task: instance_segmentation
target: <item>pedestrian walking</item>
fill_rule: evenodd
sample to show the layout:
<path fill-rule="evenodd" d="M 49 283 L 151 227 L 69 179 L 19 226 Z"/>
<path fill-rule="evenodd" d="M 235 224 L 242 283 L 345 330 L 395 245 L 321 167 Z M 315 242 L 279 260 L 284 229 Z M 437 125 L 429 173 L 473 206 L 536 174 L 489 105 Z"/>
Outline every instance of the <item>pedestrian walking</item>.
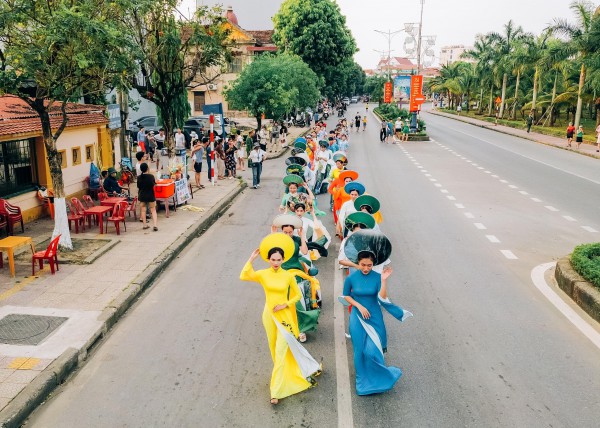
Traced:
<path fill-rule="evenodd" d="M 154 231 L 158 231 L 157 222 L 156 203 L 156 199 L 154 191 L 154 187 L 156 183 L 153 175 L 148 173 L 149 168 L 147 163 L 143 162 L 140 166 L 142 174 L 137 178 L 138 196 L 138 200 L 140 204 L 140 216 L 142 220 L 144 230 L 149 229 L 150 225 L 147 225 L 146 212 L 146 208 L 149 207 L 152 218 Z"/>
<path fill-rule="evenodd" d="M 268 153 L 272 153 L 279 140 L 280 134 L 280 128 L 278 122 L 273 122 L 271 129 L 270 141 Z"/>
<path fill-rule="evenodd" d="M 402 130 L 404 126 L 404 124 L 401 118 L 399 116 L 396 120 L 394 125 L 395 129 L 395 140 L 400 141 L 402 141 Z"/>
<path fill-rule="evenodd" d="M 598 125 L 595 131 L 596 131 L 597 137 L 597 148 L 596 152 L 600 152 L 600 125 Z"/>
<path fill-rule="evenodd" d="M 287 136 L 288 130 L 286 124 L 285 126 L 285 121 L 282 121 L 281 124 L 280 129 L 279 140 L 281 147 L 282 148 L 288 147 L 287 146 Z"/>
<path fill-rule="evenodd" d="M 176 133 L 175 136 L 175 149 L 179 149 L 182 150 L 186 148 L 185 146 L 186 142 L 185 136 L 182 132 L 181 128 L 178 128 Z"/>
<path fill-rule="evenodd" d="M 533 112 L 530 112 L 530 113 L 526 120 L 527 128 L 527 133 L 531 133 L 530 132 L 534 119 Z"/>
<path fill-rule="evenodd" d="M 217 178 L 220 180 L 225 179 L 225 157 L 226 159 L 225 151 L 223 147 L 223 143 L 221 139 L 216 142 L 215 147 Z"/>
<path fill-rule="evenodd" d="M 410 129 L 408 120 L 406 120 L 403 125 L 402 132 L 402 140 L 406 142 L 408 142 L 409 135 Z"/>
<path fill-rule="evenodd" d="M 360 131 L 361 120 L 361 116 L 358 111 L 354 119 L 355 125 L 357 132 Z"/>
<path fill-rule="evenodd" d="M 567 147 L 571 147 L 572 142 L 575 131 L 575 127 L 574 127 L 572 122 L 570 122 L 569 125 L 566 130 L 567 143 Z"/>
<path fill-rule="evenodd" d="M 235 143 L 235 139 L 234 135 L 229 137 L 228 145 L 225 151 L 226 156 L 225 161 L 227 172 L 228 177 L 230 180 L 235 178 L 236 174 L 236 161 L 235 156 L 237 149 Z"/>
<path fill-rule="evenodd" d="M 257 135 L 258 135 L 258 140 L 260 144 L 262 150 L 265 151 L 267 150 L 268 132 L 266 125 L 263 125 Z"/>
<path fill-rule="evenodd" d="M 254 143 L 253 149 L 250 153 L 248 157 L 248 166 L 252 168 L 253 178 L 253 188 L 256 189 L 260 187 L 260 181 L 262 170 L 262 165 L 263 161 L 267 158 L 267 153 L 261 149 L 260 144 Z"/>
<path fill-rule="evenodd" d="M 584 131 L 583 127 L 584 126 L 580 125 L 577 132 L 576 137 L 576 142 L 577 146 L 575 146 L 579 149 L 580 146 L 583 141 Z"/>
<path fill-rule="evenodd" d="M 367 130 L 366 129 L 367 123 L 367 116 L 365 116 L 367 115 L 363 116 L 362 121 L 363 127 L 363 131 Z"/>
<path fill-rule="evenodd" d="M 457 114 L 459 117 L 461 114 L 462 108 L 461 104 L 458 104 L 456 108 Z"/>
<path fill-rule="evenodd" d="M 387 136 L 387 122 L 384 120 L 382 120 L 381 124 L 380 135 L 379 133 L 380 142 L 382 142 L 382 143 L 386 140 Z"/>

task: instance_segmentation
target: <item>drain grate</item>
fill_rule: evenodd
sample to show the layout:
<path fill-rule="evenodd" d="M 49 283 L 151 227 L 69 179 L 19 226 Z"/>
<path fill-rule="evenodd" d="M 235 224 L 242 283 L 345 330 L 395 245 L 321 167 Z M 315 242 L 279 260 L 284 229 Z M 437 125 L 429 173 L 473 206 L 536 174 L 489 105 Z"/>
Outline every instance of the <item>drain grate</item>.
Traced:
<path fill-rule="evenodd" d="M 38 315 L 16 314 L 10 314 L 0 319 L 0 343 L 12 345 L 37 345 L 41 342 L 68 319 L 67 317 L 43 316 Z"/>

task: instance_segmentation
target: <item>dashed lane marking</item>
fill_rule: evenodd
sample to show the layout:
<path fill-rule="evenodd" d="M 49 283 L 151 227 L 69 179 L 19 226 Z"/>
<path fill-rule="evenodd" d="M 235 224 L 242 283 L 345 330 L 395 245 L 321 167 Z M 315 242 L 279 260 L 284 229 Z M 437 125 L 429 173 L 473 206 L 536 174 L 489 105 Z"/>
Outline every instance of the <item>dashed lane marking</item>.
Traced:
<path fill-rule="evenodd" d="M 556 208 L 552 206 L 549 205 L 544 207 L 550 211 L 554 212 L 558 212 L 559 210 Z"/>
<path fill-rule="evenodd" d="M 537 203 L 543 202 L 538 198 L 532 197 L 531 200 Z"/>
<path fill-rule="evenodd" d="M 468 212 L 464 213 L 465 217 L 469 219 L 474 219 L 475 217 L 472 213 Z"/>
<path fill-rule="evenodd" d="M 581 226 L 583 229 L 591 233 L 598 233 L 598 230 L 594 229 L 593 227 L 587 226 Z"/>
<path fill-rule="evenodd" d="M 454 201 L 457 199 L 453 196 L 447 196 L 448 199 L 452 201 Z"/>
<path fill-rule="evenodd" d="M 474 223 L 474 225 L 477 229 L 482 230 L 486 230 L 487 228 L 486 226 L 481 223 Z"/>
<path fill-rule="evenodd" d="M 507 259 L 514 260 L 518 259 L 518 258 L 512 251 L 508 250 L 500 250 L 501 252 Z"/>
<path fill-rule="evenodd" d="M 565 215 L 562 217 L 568 221 L 572 222 L 576 222 L 577 220 L 574 218 L 570 216 L 566 215 Z"/>
<path fill-rule="evenodd" d="M 496 236 L 492 235 L 486 235 L 486 238 L 492 243 L 500 243 L 500 241 Z"/>
<path fill-rule="evenodd" d="M 466 207 L 463 204 L 457 203 L 455 204 L 456 208 L 460 209 L 464 209 Z"/>

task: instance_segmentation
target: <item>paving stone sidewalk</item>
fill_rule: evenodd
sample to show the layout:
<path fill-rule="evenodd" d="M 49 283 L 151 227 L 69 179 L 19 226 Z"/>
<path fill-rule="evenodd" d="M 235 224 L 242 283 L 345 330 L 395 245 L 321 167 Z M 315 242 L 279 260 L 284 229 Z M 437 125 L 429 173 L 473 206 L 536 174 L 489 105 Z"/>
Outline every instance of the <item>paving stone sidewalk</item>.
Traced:
<path fill-rule="evenodd" d="M 579 149 L 575 148 L 576 144 L 573 140 L 572 147 L 567 147 L 566 138 L 566 133 L 564 138 L 556 137 L 534 132 L 527 133 L 526 129 L 519 129 L 501 125 L 496 125 L 493 123 L 465 116 L 460 116 L 435 110 L 424 110 L 425 113 L 446 117 L 484 128 L 511 135 L 530 140 L 539 143 L 578 153 L 595 158 L 600 158 L 600 152 L 596 152 L 597 146 L 587 143 L 582 143 Z"/>
<path fill-rule="evenodd" d="M 81 239 L 106 240 L 107 247 L 90 265 L 60 264 L 60 271 L 51 276 L 49 266 L 31 276 L 30 248 L 22 248 L 23 257 L 16 257 L 16 278 L 10 277 L 5 253 L 4 269 L 0 269 L 0 426 L 18 426 L 77 365 L 86 358 L 88 350 L 105 335 L 118 319 L 188 243 L 210 226 L 252 179 L 252 171 L 237 171 L 238 179 L 219 180 L 214 187 L 207 180 L 206 172 L 202 173 L 203 190 L 194 188 L 193 199 L 171 211 L 168 219 L 163 209 L 158 212 L 158 231 L 142 230 L 142 223 L 132 217 L 127 219 L 127 229 L 117 236 L 111 222 L 107 234 L 100 234 L 98 225 L 77 234 L 72 230 L 72 238 Z M 26 224 L 24 236 L 31 236 L 36 245 L 51 237 L 53 227 L 52 219 L 44 219 Z M 309 128 L 290 128 L 288 141 L 292 141 Z M 271 159 L 282 156 L 289 151 L 285 148 L 271 154 Z M 190 170 L 192 184 L 194 172 Z M 35 250 L 42 250 L 38 244 Z"/>

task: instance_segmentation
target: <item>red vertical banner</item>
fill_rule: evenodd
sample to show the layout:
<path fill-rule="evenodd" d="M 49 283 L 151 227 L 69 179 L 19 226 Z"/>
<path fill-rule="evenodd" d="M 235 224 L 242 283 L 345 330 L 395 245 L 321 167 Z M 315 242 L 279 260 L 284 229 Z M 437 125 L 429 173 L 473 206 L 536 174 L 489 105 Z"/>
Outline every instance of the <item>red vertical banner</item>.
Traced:
<path fill-rule="evenodd" d="M 387 81 L 389 82 L 385 82 L 384 87 L 384 103 L 391 103 L 393 94 L 393 86 L 392 82 Z"/>
<path fill-rule="evenodd" d="M 421 105 L 425 99 L 422 93 L 423 79 L 423 75 L 412 75 L 411 79 L 410 100 L 409 111 L 414 112 L 419 110 Z"/>

